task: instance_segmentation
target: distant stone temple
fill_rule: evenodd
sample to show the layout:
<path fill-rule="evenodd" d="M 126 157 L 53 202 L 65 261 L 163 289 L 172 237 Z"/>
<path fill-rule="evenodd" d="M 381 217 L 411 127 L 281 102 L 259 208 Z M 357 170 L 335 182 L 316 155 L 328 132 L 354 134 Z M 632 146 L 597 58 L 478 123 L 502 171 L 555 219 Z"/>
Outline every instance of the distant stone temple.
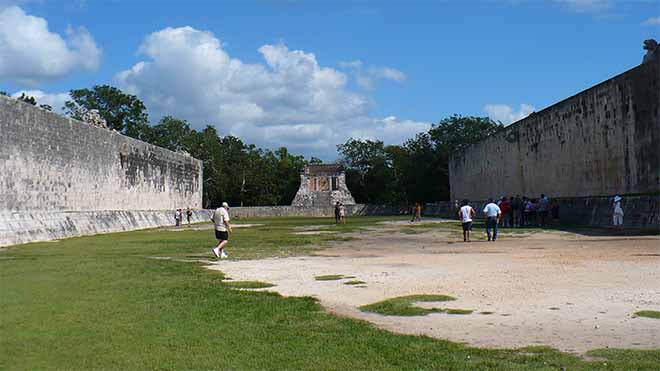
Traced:
<path fill-rule="evenodd" d="M 318 206 L 329 206 L 333 205 L 337 202 L 341 202 L 345 205 L 354 205 L 355 201 L 346 185 L 345 176 L 345 172 L 343 166 L 338 164 L 307 165 L 301 173 L 301 181 L 299 189 L 292 203 L 292 206 L 301 206 L 305 207 Z"/>

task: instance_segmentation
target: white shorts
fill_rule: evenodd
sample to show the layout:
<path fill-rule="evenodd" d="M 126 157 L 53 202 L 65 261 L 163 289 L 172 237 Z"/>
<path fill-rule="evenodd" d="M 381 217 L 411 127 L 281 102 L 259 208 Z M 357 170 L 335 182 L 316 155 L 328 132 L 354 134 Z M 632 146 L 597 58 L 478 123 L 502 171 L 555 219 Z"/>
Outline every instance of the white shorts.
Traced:
<path fill-rule="evenodd" d="M 619 214 L 613 214 L 613 225 L 616 226 L 623 225 L 623 215 Z"/>

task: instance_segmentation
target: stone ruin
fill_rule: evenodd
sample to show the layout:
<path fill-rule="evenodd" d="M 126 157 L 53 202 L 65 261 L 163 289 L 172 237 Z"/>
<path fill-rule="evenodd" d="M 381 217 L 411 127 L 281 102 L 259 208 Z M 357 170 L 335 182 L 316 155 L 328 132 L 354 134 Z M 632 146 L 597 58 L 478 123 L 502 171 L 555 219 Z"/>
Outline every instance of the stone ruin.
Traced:
<path fill-rule="evenodd" d="M 84 108 L 82 108 L 80 113 L 82 114 L 82 121 L 92 125 L 107 129 L 108 127 L 106 120 L 101 116 L 99 110 L 95 109 L 88 110 Z"/>
<path fill-rule="evenodd" d="M 320 164 L 318 165 L 308 165 L 301 172 L 301 180 L 299 189 L 292 203 L 292 206 L 309 207 L 324 207 L 333 206 L 338 202 L 347 205 L 354 205 L 355 201 L 346 185 L 345 176 L 345 171 L 342 165 L 336 164 Z"/>
<path fill-rule="evenodd" d="M 658 44 L 656 40 L 654 39 L 646 39 L 648 40 L 644 40 L 644 45 L 643 49 L 647 51 L 648 52 L 644 55 L 642 63 L 648 63 L 652 61 L 656 58 L 658 57 Z"/>

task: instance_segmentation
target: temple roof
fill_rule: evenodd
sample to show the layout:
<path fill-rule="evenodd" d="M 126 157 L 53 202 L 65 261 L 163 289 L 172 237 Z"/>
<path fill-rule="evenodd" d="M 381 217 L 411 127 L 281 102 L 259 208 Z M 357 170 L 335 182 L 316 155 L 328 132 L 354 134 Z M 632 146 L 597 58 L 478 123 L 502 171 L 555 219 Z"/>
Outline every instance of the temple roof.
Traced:
<path fill-rule="evenodd" d="M 304 168 L 304 173 L 311 175 L 322 174 L 333 174 L 340 173 L 344 172 L 344 167 L 340 164 L 315 164 L 313 165 L 309 165 Z"/>

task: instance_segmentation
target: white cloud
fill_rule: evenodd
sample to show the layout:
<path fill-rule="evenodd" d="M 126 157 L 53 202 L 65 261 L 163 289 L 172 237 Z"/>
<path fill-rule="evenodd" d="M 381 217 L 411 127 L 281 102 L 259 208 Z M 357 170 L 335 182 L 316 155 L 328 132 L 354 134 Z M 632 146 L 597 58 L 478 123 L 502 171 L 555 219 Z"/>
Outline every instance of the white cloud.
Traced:
<path fill-rule="evenodd" d="M 22 95 L 23 93 L 27 96 L 34 97 L 37 101 L 38 105 L 46 104 L 52 107 L 53 112 L 63 113 L 62 109 L 66 101 L 71 100 L 69 93 L 47 93 L 40 90 L 21 90 L 11 95 L 16 98 Z"/>
<path fill-rule="evenodd" d="M 369 113 L 373 105 L 371 99 L 348 89 L 347 77 L 343 72 L 320 65 L 314 54 L 298 50 L 291 50 L 283 44 L 262 46 L 259 51 L 265 63 L 247 64 L 230 56 L 224 48 L 222 42 L 211 33 L 187 27 L 165 29 L 148 35 L 138 51 L 147 58 L 115 76 L 116 84 L 125 91 L 137 95 L 145 102 L 153 118 L 168 114 L 189 120 L 198 127 L 208 124 L 215 124 L 222 135 L 233 134 L 247 142 L 270 148 L 285 146 L 296 152 L 332 159 L 336 154 L 335 145 L 353 136 L 380 138 L 392 143 L 399 143 L 419 132 L 428 129 L 428 124 L 391 118 L 381 119 L 371 117 Z M 403 79 L 404 75 L 388 70 L 380 70 L 389 79 Z"/>
<path fill-rule="evenodd" d="M 373 66 L 365 69 L 362 61 L 356 60 L 357 61 L 345 62 L 341 62 L 339 66 L 350 70 L 354 76 L 359 87 L 366 90 L 373 90 L 378 80 L 391 80 L 397 82 L 404 82 L 406 79 L 406 75 L 399 70 L 389 67 L 377 67 Z"/>
<path fill-rule="evenodd" d="M 527 104 L 520 104 L 518 111 L 516 111 L 510 106 L 502 104 L 486 104 L 483 110 L 492 120 L 502 122 L 503 124 L 508 125 L 512 123 L 520 120 L 528 116 L 535 111 L 535 107 L 531 105 Z"/>
<path fill-rule="evenodd" d="M 649 18 L 642 22 L 643 25 L 660 25 L 660 16 L 656 17 L 653 17 Z"/>
<path fill-rule="evenodd" d="M 596 13 L 604 11 L 609 9 L 613 6 L 611 0 L 553 0 L 560 4 L 573 11 L 581 13 Z"/>
<path fill-rule="evenodd" d="M 81 27 L 75 29 L 70 27 L 66 30 L 64 38 L 58 34 L 49 31 L 47 21 L 43 18 L 28 15 L 20 8 L 16 6 L 11 6 L 0 10 L 0 81 L 8 81 L 27 86 L 34 86 L 40 82 L 60 78 L 78 70 L 93 71 L 99 68 L 101 57 L 101 50 L 96 44 L 93 38 L 85 28 Z"/>

